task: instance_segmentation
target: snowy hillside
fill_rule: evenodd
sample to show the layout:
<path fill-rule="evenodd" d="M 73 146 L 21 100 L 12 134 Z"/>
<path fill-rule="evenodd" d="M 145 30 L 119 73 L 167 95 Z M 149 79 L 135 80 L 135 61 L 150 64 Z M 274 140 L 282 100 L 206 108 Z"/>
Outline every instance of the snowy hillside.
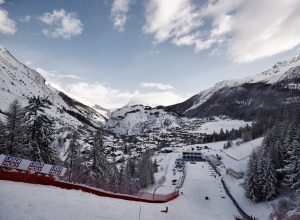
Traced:
<path fill-rule="evenodd" d="M 220 165 L 216 167 L 220 172 L 222 177 L 230 191 L 233 196 L 243 210 L 248 214 L 254 216 L 259 220 L 264 220 L 269 219 L 269 216 L 272 211 L 273 205 L 277 203 L 281 199 L 287 196 L 283 195 L 275 200 L 256 203 L 251 200 L 245 196 L 245 192 L 244 185 L 245 178 L 238 179 L 226 173 L 226 169 L 232 169 L 239 172 L 246 174 L 249 157 L 253 150 L 257 150 L 262 144 L 263 138 L 258 138 L 251 141 L 245 143 L 239 144 L 240 140 L 233 141 L 233 146 L 227 149 L 223 149 L 223 145 L 227 142 L 226 141 L 210 143 L 193 145 L 188 146 L 184 146 L 183 149 L 187 150 L 192 148 L 201 147 L 201 153 L 213 160 L 217 154 L 221 157 Z M 200 188 L 200 192 L 204 193 L 203 192 Z M 200 176 L 199 171 L 197 175 Z M 224 217 L 219 219 L 225 219 Z"/>
<path fill-rule="evenodd" d="M 176 199 L 165 204 L 153 204 L 134 202 L 103 197 L 98 197 L 91 194 L 73 190 L 65 190 L 60 188 L 4 181 L 0 181 L 0 203 L 3 204 L 0 208 L 0 219 L 29 219 L 33 220 L 42 219 L 70 219 L 74 220 L 79 219 L 109 219 L 113 220 L 122 219 L 126 220 L 139 219 L 139 213 L 141 209 L 140 220 L 165 220 L 200 219 L 213 220 L 217 219 L 228 220 L 232 220 L 233 215 L 238 215 L 238 212 L 231 201 L 226 195 L 220 183 L 220 179 L 214 177 L 207 163 L 200 163 L 196 164 L 188 164 L 188 174 L 182 189 L 183 194 Z M 168 213 L 160 212 L 168 206 Z M 205 196 L 209 196 L 210 200 L 205 200 Z"/>
<path fill-rule="evenodd" d="M 106 124 L 106 127 L 111 131 L 121 134 L 135 134 L 147 132 L 165 132 L 177 129 L 184 125 L 187 121 L 183 118 L 178 117 L 177 114 L 172 113 L 168 112 L 161 108 L 152 108 L 148 106 L 138 105 L 132 106 L 126 106 L 115 111 L 111 115 Z"/>
<path fill-rule="evenodd" d="M 219 133 L 222 128 L 224 132 L 225 131 L 227 130 L 229 131 L 232 129 L 239 129 L 240 127 L 244 127 L 247 125 L 251 125 L 251 123 L 240 120 L 235 120 L 224 117 L 212 117 L 214 118 L 205 119 L 205 118 L 201 120 L 202 124 L 198 126 L 195 126 L 193 130 L 190 130 L 190 132 L 197 133 L 213 134 L 214 132 Z M 198 119 L 192 119 L 192 123 L 194 121 L 198 121 Z"/>
<path fill-rule="evenodd" d="M 287 79 L 295 77 L 295 76 L 300 77 L 300 73 L 298 72 L 297 71 L 297 75 L 294 75 L 292 71 L 287 71 L 295 67 L 299 67 L 300 65 L 300 55 L 298 55 L 298 56 L 288 61 L 279 62 L 269 69 L 268 70 L 256 75 L 243 78 L 239 79 L 230 80 L 226 80 L 218 83 L 214 86 L 209 89 L 199 93 L 197 96 L 198 100 L 190 108 L 186 110 L 186 112 L 188 111 L 196 108 L 208 100 L 216 91 L 220 90 L 225 87 L 236 87 L 243 84 L 248 83 L 259 83 L 274 84 L 284 80 Z"/>
<path fill-rule="evenodd" d="M 75 190 L 67 190 L 54 187 L 11 182 L 7 181 L 0 181 L 0 203 L 4 203 L 0 208 L 0 219 L 80 219 L 84 218 L 89 219 L 138 219 L 141 208 L 141 219 L 168 219 L 172 220 L 191 219 L 201 219 L 214 220 L 216 219 L 231 220 L 240 215 L 226 193 L 221 183 L 221 179 L 223 178 L 234 197 L 242 208 L 249 214 L 255 216 L 259 220 L 266 220 L 272 210 L 272 202 L 254 203 L 244 195 L 245 192 L 242 184 L 245 179 L 237 179 L 225 173 L 227 168 L 245 172 L 247 168 L 247 162 L 252 151 L 258 148 L 261 144 L 263 139 L 259 138 L 252 141 L 238 145 L 236 140 L 231 148 L 224 150 L 223 146 L 225 142 L 219 142 L 204 144 L 191 145 L 180 148 L 176 148 L 173 153 L 165 154 L 158 154 L 154 157 L 158 160 L 160 172 L 157 175 L 157 179 L 163 175 L 166 177 L 164 182 L 160 183 L 161 187 L 154 186 L 147 191 L 152 192 L 157 188 L 156 194 L 163 194 L 172 192 L 174 189 L 170 183 L 177 175 L 177 171 L 174 167 L 175 159 L 179 156 L 181 151 L 197 147 L 201 147 L 201 153 L 206 156 L 212 157 L 217 154 L 222 157 L 221 164 L 217 169 L 222 173 L 219 177 L 207 162 L 186 163 L 186 177 L 180 192 L 182 192 L 178 198 L 165 204 L 152 204 L 120 200 L 111 198 L 101 197 Z M 160 212 L 168 206 L 168 213 Z M 81 204 L 85 204 L 83 209 Z M 118 212 L 114 210 L 118 207 Z M 204 199 L 207 195 L 208 200 Z"/>
<path fill-rule="evenodd" d="M 0 108 L 1 112 L 5 112 L 13 100 L 18 99 L 23 106 L 27 104 L 29 97 L 35 96 L 48 97 L 48 98 L 52 104 L 51 109 L 47 110 L 48 115 L 54 119 L 58 125 L 63 126 L 67 125 L 73 127 L 79 125 L 87 124 L 92 126 L 99 127 L 105 121 L 105 117 L 93 109 L 71 98 L 59 91 L 45 84 L 45 80 L 39 73 L 32 69 L 21 63 L 11 55 L 9 51 L 2 46 L 0 46 L 0 95 L 1 99 Z M 82 120 L 82 118 L 86 118 L 86 120 Z"/>
<path fill-rule="evenodd" d="M 250 110 L 257 110 L 257 108 L 271 107 L 268 105 L 283 105 L 290 104 L 291 102 L 299 104 L 300 80 L 300 55 L 287 61 L 279 62 L 269 69 L 259 74 L 239 79 L 230 80 L 226 80 L 218 83 L 212 87 L 197 94 L 184 102 L 168 107 L 169 110 L 184 114 L 188 117 L 218 116 L 220 114 L 230 115 L 230 111 L 241 111 L 243 107 L 247 106 L 253 108 Z M 272 101 L 265 102 L 268 98 Z M 258 97 L 260 93 L 262 97 Z"/>
<path fill-rule="evenodd" d="M 96 110 L 96 111 L 106 118 L 106 119 L 110 117 L 111 113 L 111 110 L 104 108 L 96 104 L 92 107 Z"/>

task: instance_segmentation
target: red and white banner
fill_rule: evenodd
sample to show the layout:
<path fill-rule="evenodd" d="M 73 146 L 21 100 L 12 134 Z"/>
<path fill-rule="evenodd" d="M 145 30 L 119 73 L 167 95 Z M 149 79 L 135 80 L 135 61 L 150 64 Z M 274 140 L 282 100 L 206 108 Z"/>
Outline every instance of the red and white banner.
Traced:
<path fill-rule="evenodd" d="M 22 170 L 39 173 L 49 174 L 57 176 L 64 176 L 65 172 L 66 172 L 66 168 L 59 166 L 52 165 L 46 164 L 42 162 L 37 162 L 23 159 L 4 155 L 0 155 L 0 166 L 2 166 Z"/>

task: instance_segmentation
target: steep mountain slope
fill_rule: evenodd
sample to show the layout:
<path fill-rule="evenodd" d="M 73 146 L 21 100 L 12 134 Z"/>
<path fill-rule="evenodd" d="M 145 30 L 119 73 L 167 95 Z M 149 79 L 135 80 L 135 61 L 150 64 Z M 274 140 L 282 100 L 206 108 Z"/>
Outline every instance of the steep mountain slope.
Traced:
<path fill-rule="evenodd" d="M 18 99 L 23 106 L 27 104 L 28 98 L 35 96 L 48 97 L 48 98 L 52 104 L 51 109 L 47 110 L 47 114 L 54 119 L 58 127 L 74 127 L 78 125 L 87 125 L 93 127 L 101 127 L 106 118 L 92 108 L 85 105 L 69 97 L 65 94 L 45 84 L 45 80 L 39 73 L 23 64 L 11 55 L 9 51 L 2 46 L 0 46 L 0 95 L 1 99 L 0 106 L 0 112 L 4 113 L 7 109 L 12 101 Z"/>
<path fill-rule="evenodd" d="M 250 120 L 262 115 L 268 114 L 280 109 L 288 107 L 296 107 L 300 105 L 300 55 L 288 61 L 279 62 L 267 71 L 256 75 L 240 79 L 222 81 L 209 89 L 205 90 L 185 101 L 184 102 L 167 107 L 167 109 L 176 112 L 181 113 L 190 118 L 197 118 L 210 116 L 225 115 L 235 118 Z"/>
<path fill-rule="evenodd" d="M 106 118 L 109 118 L 111 114 L 111 110 L 104 108 L 96 104 L 92 107 L 96 110 L 96 111 Z"/>
<path fill-rule="evenodd" d="M 180 118 L 176 113 L 168 112 L 159 107 L 155 108 L 152 108 L 148 106 L 138 105 L 133 106 L 126 106 L 117 110 L 112 112 L 111 116 L 107 121 L 106 126 L 110 131 L 121 134 L 136 134 L 148 132 L 165 132 L 179 128 L 183 126 L 186 122 L 185 118 Z"/>

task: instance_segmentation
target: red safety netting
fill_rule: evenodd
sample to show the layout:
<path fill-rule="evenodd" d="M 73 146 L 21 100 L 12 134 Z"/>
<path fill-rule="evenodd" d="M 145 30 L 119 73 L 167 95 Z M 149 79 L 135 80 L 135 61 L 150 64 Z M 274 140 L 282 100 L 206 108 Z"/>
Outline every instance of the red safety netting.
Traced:
<path fill-rule="evenodd" d="M 106 182 L 97 180 L 91 177 L 81 173 L 77 173 L 72 175 L 72 179 L 73 180 L 69 181 L 68 175 L 59 178 L 38 174 L 23 171 L 19 172 L 15 170 L 8 170 L 0 169 L 0 180 L 6 180 L 36 184 L 57 186 L 58 187 L 66 189 L 74 189 L 95 194 L 95 195 L 128 200 L 135 201 L 154 203 L 162 203 L 167 202 L 176 198 L 179 196 L 179 192 L 175 191 L 169 194 L 156 194 L 145 192 L 137 191 L 126 187 L 120 186 L 114 186 Z"/>

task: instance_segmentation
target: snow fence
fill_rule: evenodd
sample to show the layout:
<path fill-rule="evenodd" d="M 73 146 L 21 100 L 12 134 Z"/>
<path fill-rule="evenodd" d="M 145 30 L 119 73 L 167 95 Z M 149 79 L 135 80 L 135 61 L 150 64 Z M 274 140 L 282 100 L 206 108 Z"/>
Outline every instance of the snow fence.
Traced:
<path fill-rule="evenodd" d="M 33 184 L 48 185 L 59 187 L 65 189 L 81 190 L 81 191 L 94 194 L 98 196 L 108 197 L 113 198 L 133 201 L 149 203 L 165 203 L 171 201 L 179 196 L 179 191 L 176 191 L 169 194 L 164 195 L 160 194 L 155 194 L 155 197 L 152 193 L 142 192 L 128 192 L 131 194 L 113 193 L 121 191 L 118 189 L 113 189 L 107 184 L 108 189 L 113 191 L 106 191 L 97 187 L 101 187 L 104 188 L 104 184 L 91 178 L 81 178 L 82 183 L 66 182 L 56 177 L 47 176 L 42 174 L 34 174 L 22 171 L 22 172 L 15 170 L 5 170 L 1 169 L 0 172 L 0 180 L 5 180 L 17 182 L 21 182 Z M 87 185 L 82 185 L 84 181 Z"/>

